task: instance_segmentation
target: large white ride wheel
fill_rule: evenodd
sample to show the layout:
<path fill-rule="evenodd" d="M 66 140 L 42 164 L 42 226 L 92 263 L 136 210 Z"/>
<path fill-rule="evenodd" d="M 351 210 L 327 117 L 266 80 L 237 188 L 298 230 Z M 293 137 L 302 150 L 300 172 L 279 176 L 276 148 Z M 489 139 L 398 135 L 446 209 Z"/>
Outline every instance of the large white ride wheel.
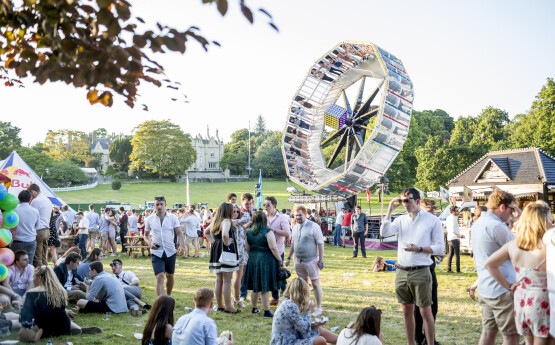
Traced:
<path fill-rule="evenodd" d="M 413 85 L 401 61 L 393 55 L 369 42 L 344 41 L 334 47 L 315 62 L 299 87 L 289 108 L 282 144 L 282 151 L 288 176 L 294 181 L 310 190 L 323 194 L 338 195 L 350 197 L 375 184 L 378 179 L 383 176 L 400 151 L 408 135 L 414 96 Z M 354 101 L 353 106 L 349 100 L 349 94 Z"/>

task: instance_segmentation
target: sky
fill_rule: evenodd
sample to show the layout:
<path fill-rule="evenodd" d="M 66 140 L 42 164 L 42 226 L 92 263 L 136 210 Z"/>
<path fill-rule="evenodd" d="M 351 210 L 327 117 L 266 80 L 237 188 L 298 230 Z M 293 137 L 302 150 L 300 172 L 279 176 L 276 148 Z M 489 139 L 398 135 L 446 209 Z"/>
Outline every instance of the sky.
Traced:
<path fill-rule="evenodd" d="M 231 0 L 229 10 L 225 17 L 220 16 L 214 5 L 202 5 L 202 1 L 134 0 L 132 13 L 143 18 L 151 28 L 159 22 L 184 30 L 193 25 L 198 26 L 205 37 L 219 42 L 221 47 L 211 46 L 207 53 L 195 42 L 190 43 L 185 54 L 173 53 L 155 55 L 171 80 L 181 82 L 189 103 L 171 101 L 174 91 L 145 85 L 138 90 L 141 95 L 135 108 L 131 109 L 118 97 L 111 108 L 87 103 L 85 89 L 76 89 L 61 83 L 34 84 L 30 77 L 25 80 L 26 88 L 0 87 L 1 110 L 0 121 L 9 121 L 22 129 L 20 135 L 25 145 L 43 141 L 48 130 L 70 129 L 88 132 L 101 127 L 112 133 L 130 134 L 143 121 L 169 119 L 194 137 L 199 133 L 206 136 L 208 125 L 212 136 L 218 129 L 220 138 L 228 143 L 232 132 L 254 123 L 260 113 L 265 119 L 268 129 L 283 130 L 289 104 L 312 64 L 327 51 L 343 40 L 369 41 L 396 55 L 403 63 L 414 84 L 415 95 L 414 110 L 443 109 L 453 117 L 477 115 L 486 107 L 493 106 L 507 111 L 510 117 L 526 112 L 548 77 L 555 76 L 555 1 L 426 1 L 321 0 L 246 0 L 256 16 L 253 26 L 241 15 L 237 1 Z M 255 10 L 261 7 L 270 12 L 279 32 L 269 27 L 267 16 Z M 149 105 L 149 112 L 143 111 L 142 103 Z"/>

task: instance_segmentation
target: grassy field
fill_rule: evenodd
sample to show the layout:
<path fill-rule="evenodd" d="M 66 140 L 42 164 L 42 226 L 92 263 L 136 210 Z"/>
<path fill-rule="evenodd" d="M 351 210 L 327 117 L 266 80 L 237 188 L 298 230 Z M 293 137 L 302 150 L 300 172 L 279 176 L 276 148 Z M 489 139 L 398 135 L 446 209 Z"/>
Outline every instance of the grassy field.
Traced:
<path fill-rule="evenodd" d="M 178 183 L 162 182 L 160 183 L 139 183 L 123 184 L 120 190 L 116 191 L 112 190 L 110 185 L 100 185 L 94 188 L 80 191 L 62 192 L 57 193 L 66 203 L 79 205 L 84 208 L 90 203 L 103 203 L 107 201 L 130 202 L 136 208 L 143 205 L 146 200 L 151 201 L 156 196 L 161 195 L 165 196 L 170 206 L 176 203 L 186 203 L 186 183 Z M 239 196 L 245 192 L 253 193 L 255 182 L 209 183 L 190 183 L 190 199 L 191 203 L 202 202 L 207 202 L 209 207 L 215 207 L 224 201 L 229 192 L 234 192 Z M 283 180 L 263 180 L 263 195 L 276 197 L 279 209 L 286 208 L 292 208 L 293 204 L 288 202 L 287 183 Z M 363 212 L 367 212 L 371 206 L 371 215 L 380 214 L 380 204 L 378 200 L 378 195 L 372 194 L 371 199 L 371 205 L 366 201 L 366 193 L 360 193 L 358 199 L 362 201 Z M 384 196 L 384 210 L 387 210 L 388 203 L 396 195 Z"/>
<path fill-rule="evenodd" d="M 366 306 L 374 305 L 383 310 L 382 329 L 385 336 L 385 344 L 397 345 L 405 343 L 403 323 L 400 305 L 396 301 L 394 290 L 394 273 L 389 272 L 373 273 L 369 272 L 372 262 L 376 255 L 394 259 L 397 251 L 368 251 L 368 259 L 358 258 L 351 258 L 353 252 L 348 248 L 337 248 L 326 244 L 325 251 L 326 268 L 320 273 L 324 292 L 323 313 L 331 320 L 325 327 L 329 329 L 338 325 L 342 328 L 355 318 L 359 311 Z M 468 255 L 462 255 L 462 274 L 446 274 L 446 263 L 441 264 L 436 270 L 439 283 L 439 309 L 436 326 L 437 339 L 442 345 L 451 344 L 464 345 L 478 343 L 481 326 L 480 312 L 475 302 L 469 299 L 465 289 L 476 280 L 476 275 L 473 271 L 473 261 Z M 136 318 L 128 314 L 111 315 L 110 321 L 103 320 L 101 315 L 79 315 L 75 321 L 83 327 L 98 326 L 104 332 L 93 336 L 69 337 L 60 337 L 52 339 L 54 344 L 65 344 L 68 340 L 74 344 L 140 344 L 133 334 L 142 332 L 148 315 Z M 177 301 L 175 313 L 176 320 L 185 313 L 184 307 L 192 307 L 192 297 L 195 290 L 201 287 L 213 287 L 216 275 L 208 273 L 208 255 L 201 258 L 178 259 L 176 270 L 176 286 L 172 295 Z M 247 345 L 269 344 L 271 330 L 271 320 L 250 313 L 250 307 L 238 315 L 225 314 L 221 312 L 212 312 L 208 315 L 217 322 L 219 332 L 228 329 L 232 331 L 236 340 L 234 344 Z M 140 279 L 145 301 L 151 303 L 155 297 L 155 281 L 149 257 L 140 257 L 136 259 L 121 256 L 124 263 L 124 269 L 134 271 Z M 102 262 L 108 270 L 109 257 Z M 500 337 L 497 344 L 501 344 Z"/>

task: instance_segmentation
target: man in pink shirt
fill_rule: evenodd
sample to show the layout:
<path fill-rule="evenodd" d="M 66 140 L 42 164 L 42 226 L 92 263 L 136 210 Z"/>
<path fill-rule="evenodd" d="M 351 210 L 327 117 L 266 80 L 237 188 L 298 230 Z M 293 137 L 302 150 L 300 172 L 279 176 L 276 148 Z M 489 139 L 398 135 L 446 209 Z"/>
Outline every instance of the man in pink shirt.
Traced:
<path fill-rule="evenodd" d="M 29 265 L 29 260 L 28 253 L 23 250 L 19 250 L 15 252 L 15 259 L 13 264 L 8 267 L 9 283 L 13 291 L 18 295 L 23 296 L 28 289 L 33 288 L 33 281 L 34 267 L 31 265 Z"/>
<path fill-rule="evenodd" d="M 268 220 L 268 225 L 272 230 L 276 238 L 277 247 L 283 261 L 284 258 L 285 244 L 286 238 L 289 238 L 291 234 L 290 226 L 287 215 L 282 214 L 277 211 L 277 202 L 276 198 L 272 196 L 267 196 L 264 201 L 263 204 Z M 272 291 L 272 299 L 269 305 L 279 305 L 279 295 L 278 291 Z M 286 281 L 279 281 L 279 287 L 282 293 L 285 291 Z"/>

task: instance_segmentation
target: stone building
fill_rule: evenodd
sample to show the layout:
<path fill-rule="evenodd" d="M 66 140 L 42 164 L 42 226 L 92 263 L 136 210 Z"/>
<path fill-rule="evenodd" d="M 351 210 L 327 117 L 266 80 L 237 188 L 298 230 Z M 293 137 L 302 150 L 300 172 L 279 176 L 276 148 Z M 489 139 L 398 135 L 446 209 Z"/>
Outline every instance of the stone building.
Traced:
<path fill-rule="evenodd" d="M 109 158 L 109 154 L 110 138 L 94 138 L 94 136 L 90 145 L 91 149 L 91 154 L 97 154 L 101 155 L 100 160 L 100 166 L 101 170 L 106 170 L 107 166 L 112 164 Z"/>
<path fill-rule="evenodd" d="M 196 160 L 189 169 L 189 175 L 192 172 L 223 172 L 219 164 L 224 152 L 224 145 L 223 140 L 219 138 L 217 129 L 215 136 L 210 136 L 209 129 L 207 125 L 207 134 L 205 138 L 202 137 L 200 133 L 192 139 L 192 145 L 196 152 Z"/>

